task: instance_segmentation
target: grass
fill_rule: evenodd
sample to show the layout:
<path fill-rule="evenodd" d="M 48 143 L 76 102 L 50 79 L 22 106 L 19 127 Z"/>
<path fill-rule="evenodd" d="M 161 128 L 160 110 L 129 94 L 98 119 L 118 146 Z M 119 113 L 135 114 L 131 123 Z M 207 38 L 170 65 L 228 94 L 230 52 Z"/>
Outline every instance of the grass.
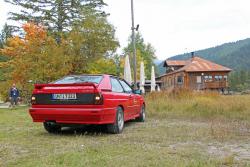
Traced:
<path fill-rule="evenodd" d="M 22 166 L 20 167 L 47 166 L 79 167 L 86 166 L 106 166 L 110 167 L 115 166 L 163 166 L 184 167 L 188 166 L 192 167 L 215 166 L 250 166 L 250 110 L 248 107 L 250 103 L 250 96 L 221 96 L 216 94 L 210 93 L 199 94 L 187 92 L 176 92 L 171 94 L 163 93 L 157 93 L 146 96 L 148 120 L 145 123 L 127 122 L 123 134 L 115 135 L 106 134 L 100 127 L 93 127 L 86 129 L 68 129 L 57 135 L 49 134 L 45 132 L 41 124 L 33 123 L 27 111 L 27 108 L 19 108 L 15 110 L 0 109 L 0 166 Z"/>
<path fill-rule="evenodd" d="M 250 95 L 230 96 L 222 96 L 216 93 L 208 92 L 191 92 L 187 91 L 181 92 L 183 91 L 177 92 L 172 93 L 155 93 L 150 95 L 146 97 L 149 112 L 150 116 L 154 117 L 163 118 L 170 118 L 168 117 L 175 118 L 195 119 L 210 120 L 217 120 L 215 119 L 224 120 L 230 120 L 245 121 L 250 122 L 250 107 L 249 109 L 250 103 Z"/>

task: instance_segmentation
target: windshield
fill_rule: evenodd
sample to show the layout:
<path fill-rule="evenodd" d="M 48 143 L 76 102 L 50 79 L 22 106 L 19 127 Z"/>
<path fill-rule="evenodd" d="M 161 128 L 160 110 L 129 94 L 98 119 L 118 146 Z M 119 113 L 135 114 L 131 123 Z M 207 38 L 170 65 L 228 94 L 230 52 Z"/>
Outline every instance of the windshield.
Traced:
<path fill-rule="evenodd" d="M 68 76 L 58 80 L 53 83 L 56 84 L 69 84 L 80 83 L 89 82 L 99 84 L 102 79 L 102 76 L 92 76 L 87 75 L 83 76 Z"/>

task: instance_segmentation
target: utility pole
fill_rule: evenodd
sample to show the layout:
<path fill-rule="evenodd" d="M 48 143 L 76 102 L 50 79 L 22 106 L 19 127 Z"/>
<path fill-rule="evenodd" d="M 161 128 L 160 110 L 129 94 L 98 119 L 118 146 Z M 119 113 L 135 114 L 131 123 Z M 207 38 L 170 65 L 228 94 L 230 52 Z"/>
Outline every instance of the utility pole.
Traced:
<path fill-rule="evenodd" d="M 137 81 L 136 68 L 137 70 L 136 65 L 136 45 L 135 41 L 136 43 L 135 38 L 135 30 L 138 30 L 139 26 L 138 24 L 136 28 L 135 29 L 134 20 L 134 5 L 133 0 L 131 0 L 131 9 L 132 25 L 132 29 L 131 27 L 132 33 L 132 37 L 133 53 L 133 62 L 134 78 L 134 89 L 137 89 Z"/>

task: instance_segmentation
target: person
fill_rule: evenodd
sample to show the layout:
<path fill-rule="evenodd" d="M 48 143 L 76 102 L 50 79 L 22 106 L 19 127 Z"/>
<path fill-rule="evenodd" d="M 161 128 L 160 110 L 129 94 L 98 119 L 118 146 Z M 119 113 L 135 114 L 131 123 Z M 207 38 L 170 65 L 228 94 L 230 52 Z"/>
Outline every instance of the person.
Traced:
<path fill-rule="evenodd" d="M 18 101 L 20 97 L 19 96 L 19 90 L 17 89 L 15 84 L 13 84 L 12 87 L 9 92 L 9 97 L 11 104 L 10 106 L 11 108 L 16 106 L 17 104 L 18 106 Z"/>

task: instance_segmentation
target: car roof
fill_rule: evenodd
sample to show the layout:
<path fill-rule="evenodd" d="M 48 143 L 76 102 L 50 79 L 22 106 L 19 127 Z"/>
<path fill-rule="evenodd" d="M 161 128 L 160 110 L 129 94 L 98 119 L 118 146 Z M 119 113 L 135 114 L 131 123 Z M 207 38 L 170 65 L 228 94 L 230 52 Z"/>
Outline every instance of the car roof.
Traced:
<path fill-rule="evenodd" d="M 68 75 L 65 76 L 103 76 L 105 75 L 107 76 L 111 76 L 118 77 L 116 75 L 112 74 L 72 74 Z"/>
<path fill-rule="evenodd" d="M 78 76 L 103 76 L 104 78 L 104 76 L 108 77 L 112 77 L 125 81 L 128 85 L 127 81 L 120 77 L 112 74 L 71 74 L 73 75 L 68 75 L 63 77 L 68 77 L 73 76 L 71 77 Z"/>
<path fill-rule="evenodd" d="M 127 81 L 120 77 L 112 74 L 71 74 L 73 75 L 68 75 L 63 77 L 68 77 L 73 76 L 71 77 L 78 76 L 103 76 L 103 78 L 105 81 L 106 79 L 104 78 L 111 77 L 121 80 L 125 82 L 129 85 L 131 86 Z M 98 85 L 101 87 L 105 87 L 107 88 L 111 86 L 112 85 L 108 85 L 111 83 L 106 83 L 106 84 L 101 82 L 104 81 L 102 80 Z"/>
<path fill-rule="evenodd" d="M 124 79 L 120 77 L 113 74 L 70 74 L 72 75 L 68 75 L 64 77 L 75 76 L 106 76 L 118 78 L 122 80 Z"/>

